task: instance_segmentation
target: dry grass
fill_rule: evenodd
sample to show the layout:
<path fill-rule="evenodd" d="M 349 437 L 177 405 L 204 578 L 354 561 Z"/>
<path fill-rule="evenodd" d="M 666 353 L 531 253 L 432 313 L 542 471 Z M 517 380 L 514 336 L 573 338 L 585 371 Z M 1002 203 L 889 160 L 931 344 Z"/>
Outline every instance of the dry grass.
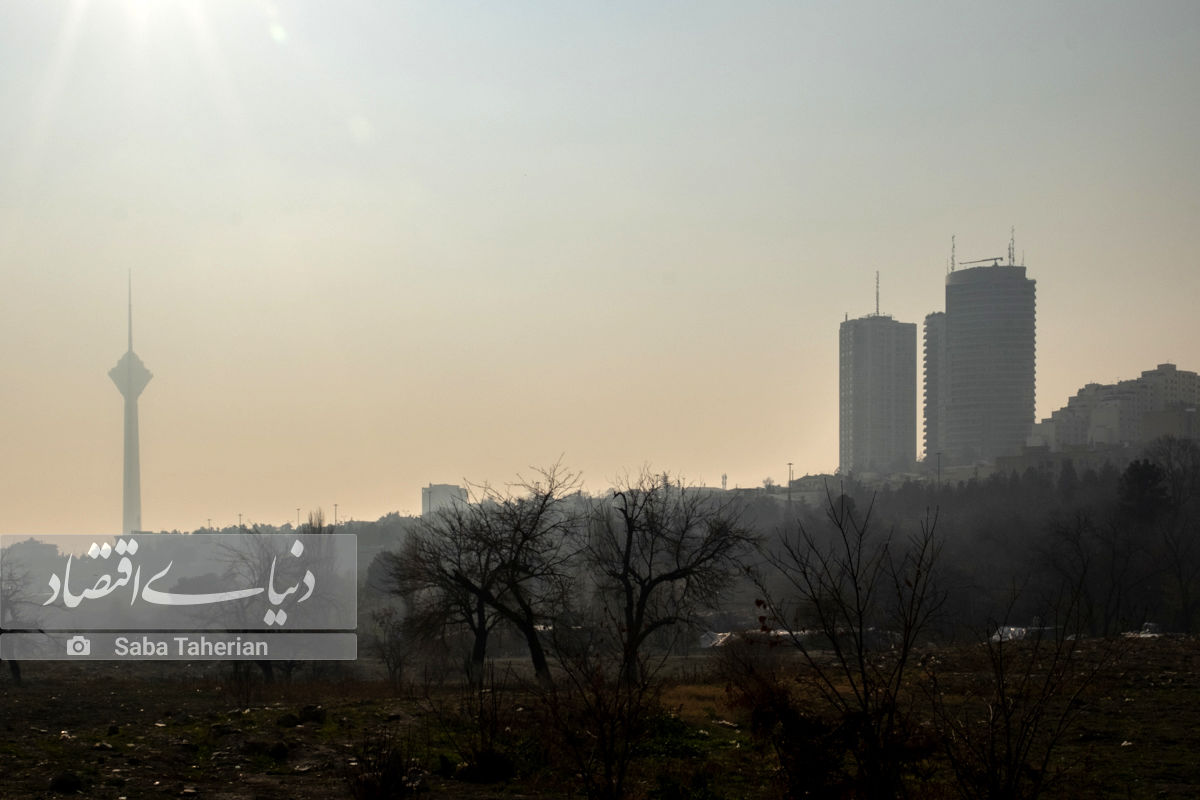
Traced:
<path fill-rule="evenodd" d="M 4 797 L 46 797 L 50 779 L 65 769 L 80 772 L 88 796 L 99 798 L 176 795 L 191 786 L 204 797 L 327 798 L 345 795 L 342 774 L 348 753 L 371 732 L 387 724 L 413 725 L 427 765 L 436 771 L 440 757 L 456 758 L 423 699 L 396 690 L 384 680 L 297 675 L 295 683 L 261 687 L 248 707 L 235 701 L 221 675 L 177 664 L 133 670 L 104 664 L 29 664 L 24 687 L 0 679 L 0 759 L 5 771 Z M 1200 797 L 1200 638 L 1166 637 L 1133 641 L 1126 652 L 1099 674 L 1074 727 L 1057 752 L 1055 767 L 1065 771 L 1046 798 L 1177 799 Z M 750 737 L 746 710 L 732 708 L 723 678 L 671 682 L 661 696 L 665 715 L 646 742 L 636 771 L 635 796 L 720 799 L 777 797 L 772 749 Z M 547 771 L 540 761 L 536 725 L 513 725 L 513 754 L 524 762 L 508 786 L 476 786 L 448 777 L 430 776 L 430 797 L 567 797 L 573 795 L 572 775 Z M 937 652 L 951 704 L 986 676 L 986 662 L 978 645 Z M 915 797 L 953 797 L 950 775 L 933 754 L 931 778 L 916 786 Z M 325 723 L 280 727 L 278 718 L 317 702 L 329 712 Z M 795 698 L 815 708 L 816 700 L 794 679 L 797 662 L 785 660 L 781 669 Z M 680 675 L 714 675 L 692 663 Z M 916 702 L 917 716 L 929 714 Z"/>

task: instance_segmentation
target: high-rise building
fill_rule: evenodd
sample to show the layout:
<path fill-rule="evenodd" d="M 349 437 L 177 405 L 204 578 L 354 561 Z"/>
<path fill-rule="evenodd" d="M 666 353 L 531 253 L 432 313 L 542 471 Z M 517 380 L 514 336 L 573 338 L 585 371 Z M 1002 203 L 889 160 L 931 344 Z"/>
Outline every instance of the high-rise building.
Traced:
<path fill-rule="evenodd" d="M 842 473 L 889 472 L 910 469 L 916 460 L 916 324 L 896 322 L 890 316 L 877 314 L 845 321 L 840 325 L 840 469 Z"/>
<path fill-rule="evenodd" d="M 924 430 L 924 458 L 928 459 L 941 451 L 941 421 L 945 415 L 946 391 L 944 377 L 946 365 L 945 312 L 934 312 L 926 316 L 924 323 L 924 395 L 923 408 Z"/>
<path fill-rule="evenodd" d="M 152 375 L 132 349 L 132 310 L 130 281 L 128 315 L 128 350 L 108 374 L 124 397 L 124 461 L 123 484 L 123 519 L 122 532 L 126 535 L 141 529 L 140 472 L 138 418 L 137 401 Z"/>
<path fill-rule="evenodd" d="M 1027 278 L 1025 266 L 996 264 L 953 271 L 947 276 L 944 321 L 926 325 L 926 458 L 938 451 L 946 464 L 963 464 L 986 461 L 1018 452 L 1025 444 L 1035 419 L 1035 281 Z"/>

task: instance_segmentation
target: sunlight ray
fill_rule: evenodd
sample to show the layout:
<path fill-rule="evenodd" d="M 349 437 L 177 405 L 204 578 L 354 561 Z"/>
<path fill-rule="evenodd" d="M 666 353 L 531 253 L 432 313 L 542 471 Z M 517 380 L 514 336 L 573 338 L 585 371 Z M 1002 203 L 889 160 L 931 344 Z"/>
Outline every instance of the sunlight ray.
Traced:
<path fill-rule="evenodd" d="M 225 58 L 206 12 L 205 4 L 199 0 L 185 0 L 182 6 L 190 27 L 195 47 L 202 61 L 212 98 L 225 127 L 229 145 L 245 167 L 256 161 L 258 155 L 250 126 Z M 238 172 L 243 175 L 250 174 L 247 168 Z"/>
<path fill-rule="evenodd" d="M 51 59 L 49 68 L 37 92 L 34 108 L 26 139 L 18 155 L 17 177 L 20 184 L 31 178 L 36 171 L 47 143 L 48 134 L 55 116 L 64 85 L 71 66 L 90 0 L 72 0 L 64 18 Z"/>
<path fill-rule="evenodd" d="M 29 125 L 24 140 L 16 149 L 11 171 L 13 185 L 19 195 L 24 194 L 34 181 L 47 146 L 47 139 L 74 56 L 83 22 L 87 12 L 88 0 L 72 0 L 63 20 L 51 58 L 49 67 L 36 93 Z M 0 247 L 6 247 L 19 232 L 24 224 L 20 213 L 7 213 L 0 216 Z"/>

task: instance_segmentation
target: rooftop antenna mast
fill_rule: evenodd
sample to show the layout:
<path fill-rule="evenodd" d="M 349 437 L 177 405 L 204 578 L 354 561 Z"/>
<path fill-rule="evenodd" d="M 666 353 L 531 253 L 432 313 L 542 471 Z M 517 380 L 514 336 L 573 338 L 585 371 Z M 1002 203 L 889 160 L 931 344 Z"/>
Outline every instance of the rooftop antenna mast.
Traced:
<path fill-rule="evenodd" d="M 875 315 L 879 316 L 880 312 L 879 291 L 879 272 L 877 269 L 875 279 Z"/>
<path fill-rule="evenodd" d="M 1010 228 L 1010 241 L 1008 251 L 1008 261 L 1010 266 L 1015 265 L 1015 226 Z"/>
<path fill-rule="evenodd" d="M 955 246 L 956 246 L 955 235 L 952 235 L 952 242 L 950 264 L 950 272 L 954 271 L 956 267 Z"/>

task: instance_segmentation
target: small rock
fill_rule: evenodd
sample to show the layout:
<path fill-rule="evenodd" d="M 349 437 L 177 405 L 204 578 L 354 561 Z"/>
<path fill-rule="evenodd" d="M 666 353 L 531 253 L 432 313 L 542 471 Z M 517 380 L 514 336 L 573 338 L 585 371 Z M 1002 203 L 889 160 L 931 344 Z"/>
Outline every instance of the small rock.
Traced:
<path fill-rule="evenodd" d="M 261 739 L 248 739 L 241 745 L 240 752 L 244 755 L 262 755 L 266 753 L 269 746 L 269 743 Z"/>
<path fill-rule="evenodd" d="M 300 718 L 295 714 L 289 712 L 282 715 L 277 719 L 276 724 L 282 727 L 297 727 L 300 723 Z"/>
<path fill-rule="evenodd" d="M 322 724 L 326 721 L 327 713 L 323 707 L 318 705 L 306 705 L 299 711 L 299 720 L 306 723 L 311 722 Z"/>
<path fill-rule="evenodd" d="M 53 776 L 50 781 L 49 787 L 51 791 L 64 794 L 73 794 L 82 790 L 83 786 L 82 780 L 77 774 L 68 771 L 59 773 Z"/>
<path fill-rule="evenodd" d="M 276 761 L 285 761 L 288 755 L 288 745 L 280 740 L 270 742 L 260 739 L 249 739 L 243 745 L 241 750 L 244 755 L 265 755 Z"/>

